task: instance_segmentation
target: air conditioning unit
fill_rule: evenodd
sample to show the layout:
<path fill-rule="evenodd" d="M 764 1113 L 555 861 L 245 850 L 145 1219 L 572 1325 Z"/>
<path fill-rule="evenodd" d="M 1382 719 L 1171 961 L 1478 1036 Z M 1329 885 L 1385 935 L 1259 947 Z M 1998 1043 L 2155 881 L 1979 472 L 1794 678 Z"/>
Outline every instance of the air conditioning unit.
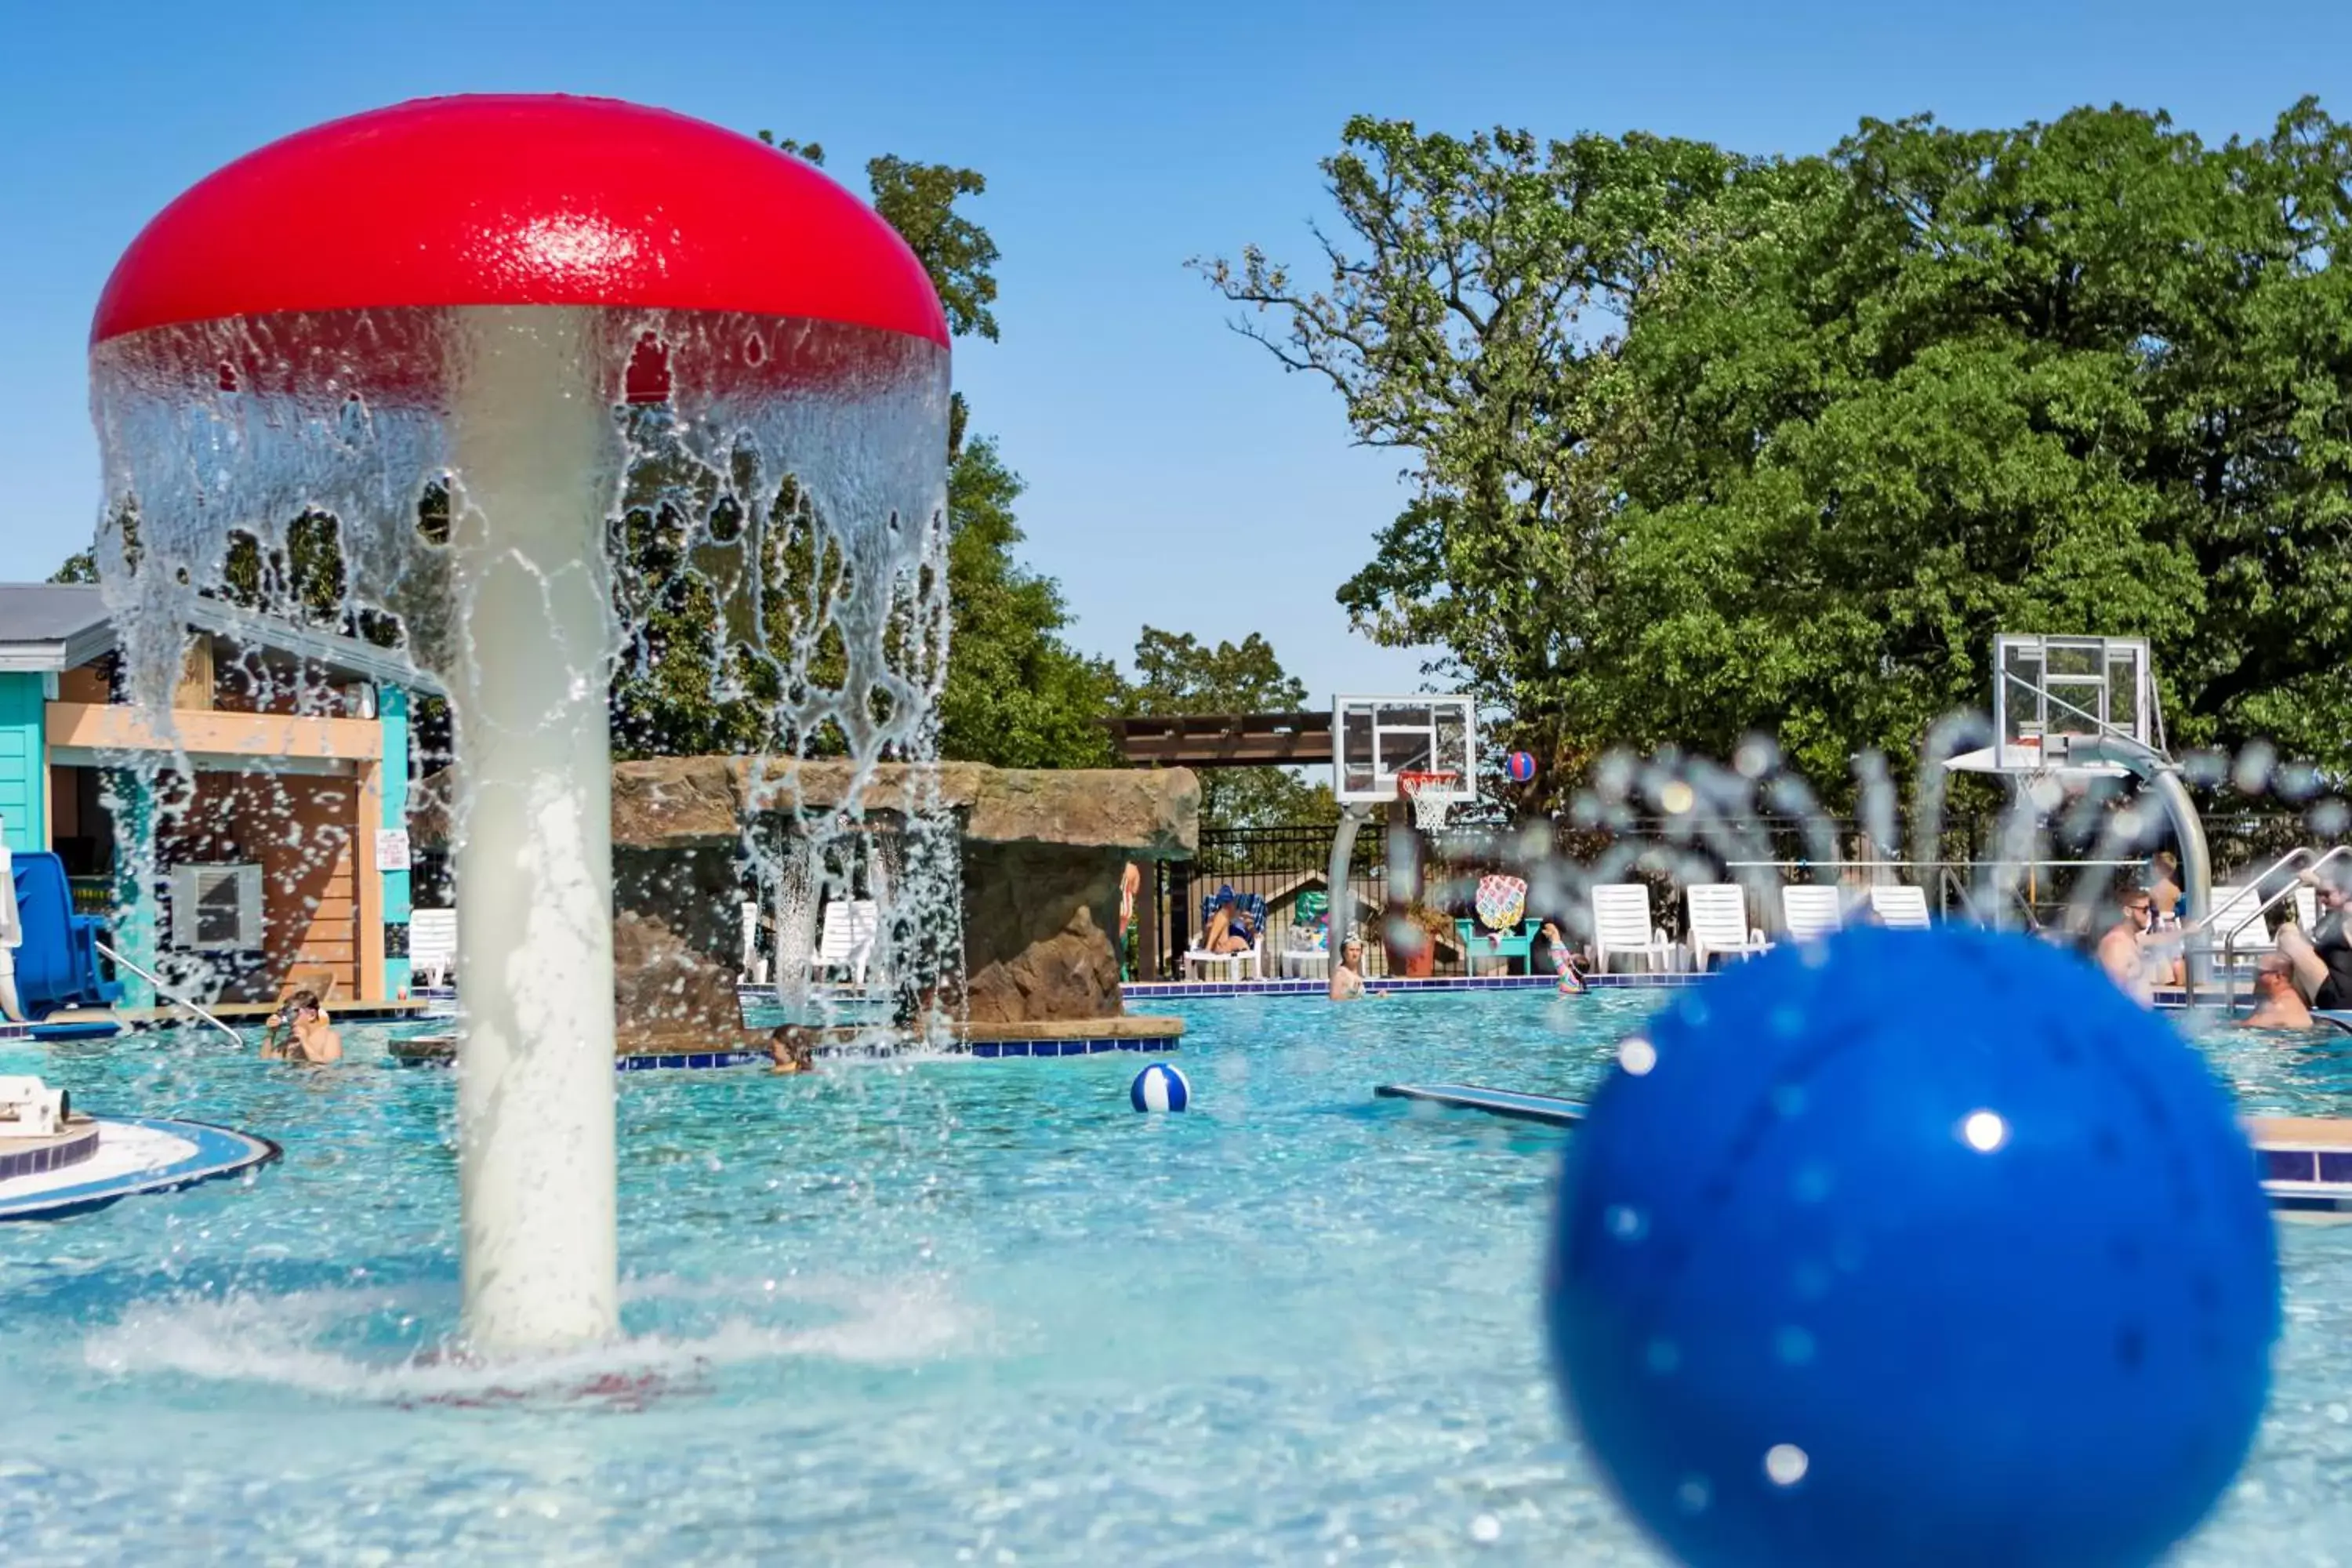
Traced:
<path fill-rule="evenodd" d="M 196 865 L 175 868 L 171 875 L 171 947 L 176 951 L 198 952 L 260 952 L 266 943 L 261 872 L 258 865 Z"/>
<path fill-rule="evenodd" d="M 26 1076 L 0 1077 L 0 1139 L 51 1138 L 63 1131 L 69 1116 L 69 1098 L 67 1089 L 47 1088 L 39 1078 Z"/>

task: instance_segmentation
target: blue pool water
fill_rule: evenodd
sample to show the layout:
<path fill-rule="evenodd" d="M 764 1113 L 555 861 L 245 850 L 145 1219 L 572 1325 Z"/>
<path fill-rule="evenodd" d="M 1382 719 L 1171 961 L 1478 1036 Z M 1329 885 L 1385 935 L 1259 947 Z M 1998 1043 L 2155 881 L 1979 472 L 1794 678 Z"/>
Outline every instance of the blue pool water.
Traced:
<path fill-rule="evenodd" d="M 1540 1128 L 1372 1100 L 1375 1082 L 1437 1079 L 1582 1093 L 1655 997 L 1517 991 L 1379 999 L 1346 1008 L 1301 998 L 1181 1003 L 1192 1112 L 1144 1118 L 1126 1108 L 1135 1055 L 1038 1061 L 839 1062 L 805 1079 L 740 1069 L 620 1079 L 628 1343 L 522 1377 L 440 1359 L 457 1310 L 450 1078 L 383 1064 L 381 1031 L 349 1030 L 352 1064 L 325 1072 L 233 1058 L 195 1034 L 101 1046 L 0 1047 L 0 1071 L 42 1070 L 90 1107 L 215 1120 L 282 1140 L 285 1162 L 260 1174 L 53 1226 L 0 1226 L 0 1548 L 12 1563 L 250 1557 L 287 1561 L 966 1563 L 1656 1562 L 1603 1498 L 1556 1412 L 1538 1340 L 1535 1283 L 1560 1137 Z M 2352 1228 L 2285 1227 L 2289 1329 L 2263 1442 L 2224 1514 L 2181 1557 L 2189 1565 L 2352 1563 Z M 2208 1047 L 2255 1110 L 2352 1112 L 2352 1038 L 2215 1037 Z"/>

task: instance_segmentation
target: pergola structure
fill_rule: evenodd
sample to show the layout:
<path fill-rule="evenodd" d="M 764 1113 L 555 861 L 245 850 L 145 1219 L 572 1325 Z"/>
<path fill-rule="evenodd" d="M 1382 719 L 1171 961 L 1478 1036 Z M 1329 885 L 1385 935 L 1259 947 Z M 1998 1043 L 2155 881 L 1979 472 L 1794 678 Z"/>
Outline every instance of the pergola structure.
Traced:
<path fill-rule="evenodd" d="M 1205 768 L 1295 765 L 1329 767 L 1333 754 L 1333 714 L 1328 710 L 1298 712 L 1166 715 L 1104 720 L 1121 761 L 1129 766 Z M 1157 896 L 1145 896 L 1137 904 L 1139 978 L 1160 979 L 1162 913 Z M 1171 867 L 1173 901 L 1180 911 L 1189 903 L 1190 883 L 1181 864 Z"/>
<path fill-rule="evenodd" d="M 1132 766 L 1237 767 L 1279 765 L 1329 765 L 1332 758 L 1332 715 L 1328 710 L 1314 712 L 1156 716 L 1104 720 L 1123 763 Z"/>

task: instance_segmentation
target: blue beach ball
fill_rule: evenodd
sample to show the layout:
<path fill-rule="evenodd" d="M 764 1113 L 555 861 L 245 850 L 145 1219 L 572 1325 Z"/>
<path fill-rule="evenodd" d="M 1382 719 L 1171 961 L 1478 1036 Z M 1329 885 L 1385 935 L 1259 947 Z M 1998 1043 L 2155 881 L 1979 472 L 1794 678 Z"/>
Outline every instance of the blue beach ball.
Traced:
<path fill-rule="evenodd" d="M 1181 1112 L 1187 1110 L 1190 1097 L 1188 1081 L 1180 1070 L 1168 1063 L 1155 1062 L 1147 1066 L 1137 1075 L 1131 1086 L 1130 1100 L 1133 1109 L 1139 1112 Z"/>
<path fill-rule="evenodd" d="M 2260 1423 L 2281 1314 L 2275 1239 L 2252 1152 L 2226 1095 L 2192 1048 L 2076 957 L 2028 939 L 1948 929 L 1924 934 L 1861 928 L 1807 950 L 1786 945 L 1685 994 L 1624 1047 L 1567 1154 L 1544 1304 L 1555 1366 L 1570 1412 L 1613 1489 L 1663 1545 L 1693 1566 L 2002 1564 L 2002 1568 L 2140 1568 L 2195 1527 L 2234 1477 Z"/>

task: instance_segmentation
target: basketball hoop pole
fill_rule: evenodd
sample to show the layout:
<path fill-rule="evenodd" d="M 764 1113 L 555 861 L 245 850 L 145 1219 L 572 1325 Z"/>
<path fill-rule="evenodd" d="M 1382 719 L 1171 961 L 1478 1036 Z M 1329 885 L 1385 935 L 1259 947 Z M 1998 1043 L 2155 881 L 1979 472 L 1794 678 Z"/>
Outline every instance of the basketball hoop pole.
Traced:
<path fill-rule="evenodd" d="M 1328 870 L 1331 921 L 1330 951 L 1332 963 L 1344 956 L 1344 947 L 1354 930 L 1355 915 L 1349 880 L 1354 842 L 1361 826 L 1370 815 L 1366 805 L 1350 802 L 1342 806 Z"/>

